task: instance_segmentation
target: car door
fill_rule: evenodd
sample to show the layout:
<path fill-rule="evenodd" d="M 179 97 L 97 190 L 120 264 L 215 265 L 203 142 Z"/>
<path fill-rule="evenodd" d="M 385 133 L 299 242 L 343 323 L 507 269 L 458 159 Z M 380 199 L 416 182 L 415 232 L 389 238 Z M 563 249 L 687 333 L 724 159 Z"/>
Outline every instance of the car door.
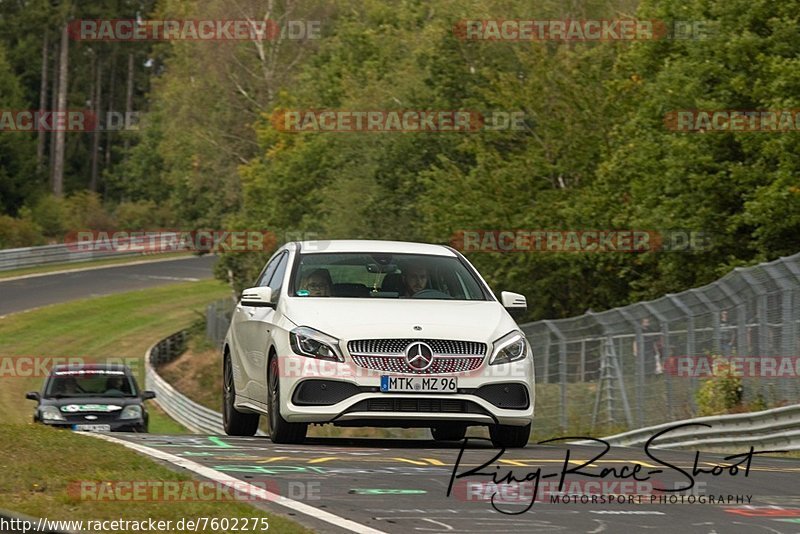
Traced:
<path fill-rule="evenodd" d="M 252 398 L 253 392 L 258 389 L 253 384 L 252 356 L 248 355 L 250 345 L 247 340 L 247 331 L 248 323 L 255 311 L 253 307 L 243 306 L 241 300 L 234 310 L 231 322 L 230 332 L 234 367 L 237 378 L 237 394 L 244 397 Z M 282 254 L 277 254 L 270 259 L 253 286 L 265 286 L 277 267 Z"/>
<path fill-rule="evenodd" d="M 259 402 L 266 402 L 267 382 L 266 378 L 267 370 L 267 349 L 270 345 L 270 336 L 274 328 L 275 307 L 255 306 L 247 306 L 240 303 L 237 308 L 238 322 L 237 328 L 241 347 L 242 364 L 247 378 L 246 388 L 242 395 Z M 289 253 L 285 251 L 274 259 L 275 266 L 268 265 L 258 285 L 270 287 L 273 292 L 272 303 L 277 304 L 289 261 Z"/>

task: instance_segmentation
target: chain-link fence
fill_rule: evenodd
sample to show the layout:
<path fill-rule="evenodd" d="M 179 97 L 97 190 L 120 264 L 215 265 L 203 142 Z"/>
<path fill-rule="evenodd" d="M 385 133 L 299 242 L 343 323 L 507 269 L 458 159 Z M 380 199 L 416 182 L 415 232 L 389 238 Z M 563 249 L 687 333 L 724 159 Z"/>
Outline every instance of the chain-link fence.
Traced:
<path fill-rule="evenodd" d="M 547 436 L 563 432 L 597 435 L 697 416 L 696 392 L 715 364 L 708 356 L 718 356 L 739 366 L 737 370 L 742 376 L 742 401 L 753 403 L 757 400 L 770 406 L 800 402 L 800 393 L 798 349 L 800 345 L 800 253 L 790 257 L 748 268 L 739 268 L 712 284 L 650 301 L 567 319 L 538 321 L 521 325 L 533 348 L 536 371 L 536 419 L 533 435 Z M 223 341 L 235 303 L 230 298 L 209 305 L 207 311 L 207 330 L 209 339 L 219 344 Z"/>
<path fill-rule="evenodd" d="M 742 381 L 741 400 L 746 403 L 776 405 L 800 401 L 800 387 L 798 383 L 798 348 L 800 341 L 800 253 L 786 258 L 748 268 L 738 268 L 721 279 L 706 286 L 619 308 L 562 320 L 540 321 L 521 325 L 533 348 L 537 374 L 536 427 L 544 434 L 561 431 L 587 431 L 593 434 L 615 430 L 624 430 L 697 416 L 696 393 L 703 379 L 725 369 L 719 363 L 731 366 Z"/>
<path fill-rule="evenodd" d="M 208 340 L 216 345 L 221 347 L 227 333 L 231 320 L 233 311 L 236 305 L 236 300 L 232 297 L 212 302 L 206 308 L 206 336 Z"/>

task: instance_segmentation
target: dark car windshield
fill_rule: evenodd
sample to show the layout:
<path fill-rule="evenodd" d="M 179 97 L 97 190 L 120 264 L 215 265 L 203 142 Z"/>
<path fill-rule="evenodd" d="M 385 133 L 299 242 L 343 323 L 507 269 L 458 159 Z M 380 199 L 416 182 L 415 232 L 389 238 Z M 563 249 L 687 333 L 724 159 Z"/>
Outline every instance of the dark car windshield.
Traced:
<path fill-rule="evenodd" d="M 405 298 L 447 300 L 487 300 L 487 296 L 476 278 L 464 264 L 455 257 L 404 254 L 334 253 L 301 254 L 293 274 L 289 294 L 299 297 L 387 298 L 392 299 Z"/>
<path fill-rule="evenodd" d="M 102 370 L 69 370 L 67 371 L 56 371 L 50 377 L 47 384 L 44 397 L 52 398 L 81 397 L 133 397 L 137 396 L 136 388 L 129 376 L 124 371 Z"/>

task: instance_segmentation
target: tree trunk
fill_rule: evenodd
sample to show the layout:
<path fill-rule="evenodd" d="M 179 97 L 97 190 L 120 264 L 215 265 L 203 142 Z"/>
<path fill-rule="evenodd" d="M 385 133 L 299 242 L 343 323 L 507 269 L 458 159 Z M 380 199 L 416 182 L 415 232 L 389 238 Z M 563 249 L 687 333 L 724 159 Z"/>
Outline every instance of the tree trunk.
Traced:
<path fill-rule="evenodd" d="M 54 47 L 52 74 L 51 100 L 50 109 L 52 111 L 57 109 L 58 101 L 58 90 L 60 46 L 59 40 L 56 40 Z M 50 180 L 50 189 L 52 190 L 54 182 L 55 171 L 54 167 L 55 155 L 55 144 L 54 133 L 48 132 L 49 142 L 49 162 L 48 164 Z"/>
<path fill-rule="evenodd" d="M 49 43 L 47 30 L 45 30 L 42 48 L 42 62 L 40 90 L 39 111 L 43 113 L 47 105 L 48 79 L 48 51 Z M 42 173 L 44 166 L 44 157 L 46 141 L 46 133 L 43 129 L 39 129 L 38 133 L 37 148 L 37 170 Z"/>
<path fill-rule="evenodd" d="M 94 97 L 92 102 L 93 106 L 93 110 L 97 123 L 92 135 L 91 175 L 90 184 L 90 189 L 93 193 L 97 191 L 100 142 L 101 129 L 100 115 L 102 112 L 102 62 L 96 59 L 96 74 L 95 87 L 93 91 Z"/>
<path fill-rule="evenodd" d="M 110 74 L 110 82 L 108 94 L 108 116 L 110 116 L 113 111 L 113 106 L 115 90 L 116 68 L 116 54 L 113 54 Z M 110 168 L 111 162 L 111 155 L 112 133 L 111 129 L 106 129 L 105 161 L 105 165 L 106 169 Z"/>
<path fill-rule="evenodd" d="M 128 59 L 128 72 L 126 93 L 125 124 L 127 125 L 128 118 L 133 111 L 133 101 L 134 79 L 134 54 L 129 52 Z M 124 149 L 126 159 L 130 143 L 130 139 L 129 135 L 124 135 Z"/>
<path fill-rule="evenodd" d="M 67 108 L 68 68 L 68 62 L 69 40 L 67 23 L 65 23 L 62 30 L 61 35 L 59 74 L 58 103 L 57 110 L 61 112 L 65 112 Z M 55 154 L 53 184 L 53 194 L 58 197 L 63 197 L 63 186 L 65 155 L 65 130 L 56 131 L 55 145 L 56 143 Z"/>

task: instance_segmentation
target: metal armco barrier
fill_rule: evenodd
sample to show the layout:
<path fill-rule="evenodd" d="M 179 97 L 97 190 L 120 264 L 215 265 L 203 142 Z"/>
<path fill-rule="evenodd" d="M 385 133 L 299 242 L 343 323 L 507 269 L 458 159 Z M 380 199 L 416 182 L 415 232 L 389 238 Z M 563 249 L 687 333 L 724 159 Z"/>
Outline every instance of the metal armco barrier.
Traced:
<path fill-rule="evenodd" d="M 164 411 L 173 419 L 194 433 L 203 434 L 224 434 L 223 418 L 222 414 L 209 409 L 193 401 L 179 392 L 157 373 L 155 366 L 169 362 L 173 360 L 183 353 L 187 338 L 187 330 L 181 330 L 159 341 L 146 352 L 145 359 L 145 379 L 146 389 L 154 391 L 157 395 L 155 400 Z M 259 431 L 257 435 L 264 436 L 263 432 Z"/>
<path fill-rule="evenodd" d="M 142 252 L 133 252 L 90 250 L 86 251 L 76 250 L 65 244 L 58 244 L 45 246 L 0 250 L 0 271 L 58 263 L 74 263 L 98 259 L 142 255 Z"/>
<path fill-rule="evenodd" d="M 90 241 L 0 250 L 0 271 L 58 263 L 74 263 L 99 259 L 146 255 L 187 250 L 185 245 L 177 246 L 168 242 L 171 237 L 177 238 L 178 234 L 166 232 L 159 236 L 161 240 L 150 241 L 146 236 L 136 236 L 118 239 L 111 241 Z"/>
<path fill-rule="evenodd" d="M 758 450 L 800 450 L 800 404 L 757 412 L 703 417 L 663 424 L 639 429 L 603 438 L 613 446 L 635 447 L 644 445 L 656 434 L 682 424 L 711 424 L 710 428 L 697 425 L 675 429 L 655 439 L 652 443 L 652 448 L 698 450 L 714 448 L 723 449 L 752 446 Z M 580 441 L 575 444 L 593 444 L 593 441 Z"/>

